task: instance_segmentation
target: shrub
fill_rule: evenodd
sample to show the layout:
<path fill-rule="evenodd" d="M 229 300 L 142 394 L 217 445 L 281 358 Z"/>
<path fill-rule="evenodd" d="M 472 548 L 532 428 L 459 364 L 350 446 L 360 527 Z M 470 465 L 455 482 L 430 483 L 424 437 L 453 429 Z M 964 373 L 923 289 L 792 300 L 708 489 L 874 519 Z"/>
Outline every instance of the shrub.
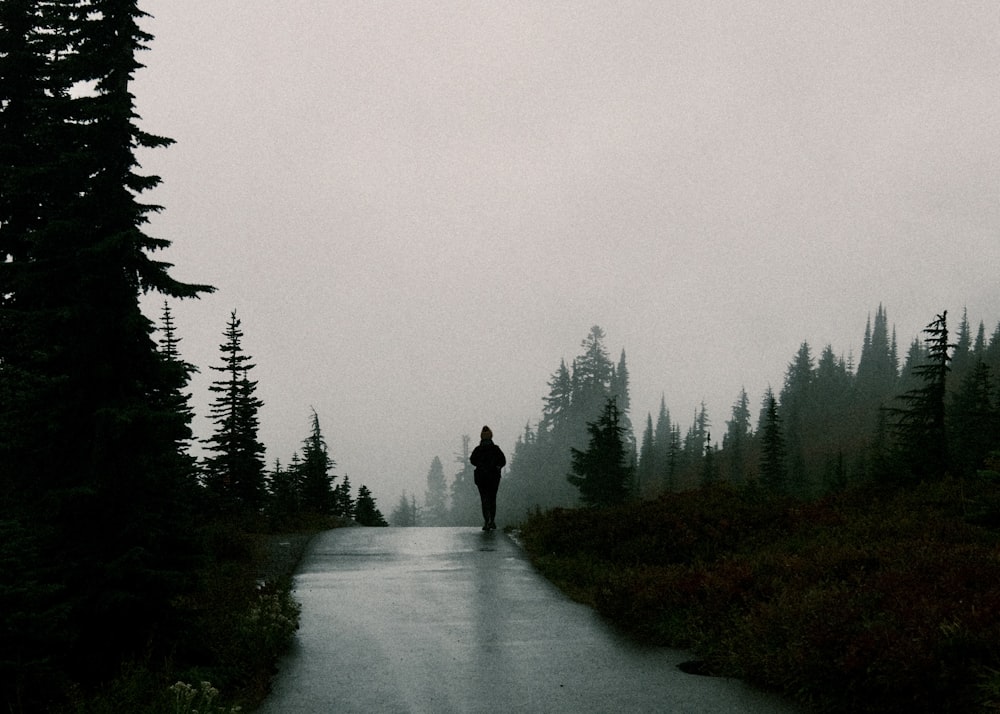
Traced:
<path fill-rule="evenodd" d="M 815 709 L 831 711 L 930 712 L 962 711 L 1000 698 L 1000 556 L 997 533 L 983 526 L 982 504 L 998 503 L 997 486 L 985 481 L 968 484 L 944 481 L 897 492 L 871 490 L 844 494 L 810 503 L 750 500 L 724 488 L 685 493 L 602 511 L 560 511 L 532 516 L 521 530 L 524 542 L 537 565 L 560 584 L 571 583 L 576 597 L 594 605 L 604 616 L 646 640 L 693 649 L 715 671 L 736 676 L 784 694 Z"/>

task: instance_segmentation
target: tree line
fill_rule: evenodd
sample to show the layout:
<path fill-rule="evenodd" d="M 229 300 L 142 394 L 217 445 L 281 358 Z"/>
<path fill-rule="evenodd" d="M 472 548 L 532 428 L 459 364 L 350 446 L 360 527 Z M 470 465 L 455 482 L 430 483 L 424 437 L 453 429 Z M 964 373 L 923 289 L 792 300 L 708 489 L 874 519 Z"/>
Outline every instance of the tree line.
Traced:
<path fill-rule="evenodd" d="M 316 411 L 312 412 L 309 434 L 303 439 L 301 452 L 293 454 L 287 466 L 276 460 L 273 470 L 267 471 L 263 458 L 266 449 L 259 439 L 259 410 L 264 404 L 256 395 L 258 383 L 249 376 L 255 366 L 242 347 L 244 333 L 234 310 L 230 316 L 220 348 L 221 364 L 210 367 L 220 375 L 208 388 L 215 396 L 211 408 L 214 432 L 204 441 L 208 454 L 199 464 L 198 482 L 204 489 L 206 498 L 215 512 L 230 515 L 252 528 L 290 529 L 328 517 L 354 520 L 364 526 L 383 526 L 388 525 L 368 487 L 362 484 L 355 499 L 347 474 L 337 485 L 336 464 L 330 454 Z M 168 358 L 178 360 L 170 306 L 163 307 L 161 347 Z M 180 407 L 190 413 L 186 395 Z"/>
<path fill-rule="evenodd" d="M 877 479 L 904 479 L 948 472 L 960 476 L 983 470 L 1000 471 L 1000 323 L 988 338 L 983 322 L 974 331 L 964 311 L 952 344 L 945 310 L 933 319 L 901 358 L 894 327 L 890 327 L 887 311 L 881 304 L 867 322 L 857 365 L 827 344 L 816 358 L 808 342 L 803 342 L 786 368 L 781 387 L 764 391 L 755 417 L 746 389 L 740 389 L 719 437 L 712 438 L 712 422 L 703 403 L 686 429 L 673 419 L 662 396 L 658 414 L 647 414 L 640 438 L 636 437 L 629 415 L 628 371 L 624 351 L 616 365 L 603 347 L 604 331 L 595 325 L 581 344 L 582 352 L 568 367 L 564 359 L 551 377 L 540 418 L 519 436 L 500 496 L 503 513 L 514 520 L 533 510 L 584 505 L 602 505 L 724 483 L 766 494 L 811 498 Z"/>
<path fill-rule="evenodd" d="M 161 181 L 140 171 L 137 151 L 167 147 L 172 141 L 139 128 L 130 84 L 141 65 L 136 58 L 152 39 L 138 24 L 145 15 L 134 0 L 67 1 L 6 0 L 0 4 L 0 683 L 4 710 L 41 710 L 62 694 L 86 691 L 121 674 L 123 662 L 170 662 L 199 612 L 190 606 L 204 567 L 225 543 L 244 542 L 212 530 L 221 520 L 246 528 L 288 524 L 304 511 L 383 521 L 364 487 L 352 500 L 346 475 L 337 489 L 316 415 L 299 459 L 267 475 L 262 465 L 251 360 L 241 352 L 239 323 L 234 314 L 226 333 L 211 412 L 215 428 L 202 461 L 191 455 L 193 413 L 186 390 L 195 367 L 182 359 L 171 314 L 165 309 L 159 331 L 141 309 L 140 298 L 147 293 L 188 300 L 215 291 L 210 285 L 182 282 L 172 277 L 170 264 L 154 256 L 171 242 L 147 234 L 148 219 L 162 208 L 139 199 Z"/>
<path fill-rule="evenodd" d="M 582 353 L 568 366 L 564 359 L 549 383 L 551 390 L 546 399 L 542 418 L 534 428 L 529 423 L 518 439 L 498 496 L 498 515 L 509 522 L 533 508 L 575 505 L 579 503 L 577 488 L 566 479 L 573 469 L 574 449 L 585 444 L 592 427 L 589 422 L 605 411 L 609 398 L 614 404 L 614 425 L 623 440 L 623 449 L 633 458 L 628 463 L 634 467 L 634 441 L 629 415 L 629 374 L 624 349 L 616 363 L 611 359 L 604 345 L 605 333 L 599 326 L 593 326 L 581 344 Z M 416 493 L 403 493 L 388 520 L 395 526 L 477 525 L 481 523 L 480 503 L 469 458 L 471 452 L 469 435 L 463 435 L 454 459 L 456 466 L 449 486 L 440 457 L 433 458 L 426 476 L 426 488 L 421 499 Z"/>

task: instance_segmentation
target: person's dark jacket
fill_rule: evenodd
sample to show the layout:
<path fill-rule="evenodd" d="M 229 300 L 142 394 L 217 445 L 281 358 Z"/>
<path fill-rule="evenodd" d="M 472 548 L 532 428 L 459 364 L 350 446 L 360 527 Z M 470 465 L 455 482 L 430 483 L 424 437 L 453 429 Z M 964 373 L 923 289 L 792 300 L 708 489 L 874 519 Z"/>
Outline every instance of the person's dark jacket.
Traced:
<path fill-rule="evenodd" d="M 474 480 L 476 485 L 492 481 L 499 482 L 501 475 L 501 470 L 506 464 L 506 457 L 500 448 L 490 440 L 484 440 L 471 452 L 470 461 L 475 468 L 474 473 Z"/>

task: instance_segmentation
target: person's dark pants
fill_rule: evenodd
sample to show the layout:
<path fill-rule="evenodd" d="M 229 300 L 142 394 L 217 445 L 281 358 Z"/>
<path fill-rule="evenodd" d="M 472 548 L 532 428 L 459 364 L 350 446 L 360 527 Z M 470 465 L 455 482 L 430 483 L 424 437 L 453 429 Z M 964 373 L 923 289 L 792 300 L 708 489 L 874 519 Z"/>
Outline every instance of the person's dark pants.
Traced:
<path fill-rule="evenodd" d="M 496 512 L 496 501 L 500 478 L 489 478 L 481 477 L 477 485 L 480 494 L 481 500 L 483 518 L 487 524 L 491 524 L 495 522 Z"/>

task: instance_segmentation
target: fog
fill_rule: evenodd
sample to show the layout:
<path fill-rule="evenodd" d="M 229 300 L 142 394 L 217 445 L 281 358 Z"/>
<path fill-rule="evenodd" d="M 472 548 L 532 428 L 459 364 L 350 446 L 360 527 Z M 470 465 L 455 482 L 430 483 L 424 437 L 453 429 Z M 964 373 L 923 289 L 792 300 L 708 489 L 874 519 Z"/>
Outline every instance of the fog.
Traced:
<path fill-rule="evenodd" d="M 686 427 L 703 401 L 719 434 L 742 387 L 755 406 L 768 385 L 780 387 L 786 366 L 802 341 L 858 358 L 867 317 L 883 304 L 904 348 L 941 309 L 994 328 L 1000 316 L 1000 12 L 995 3 L 403 2 L 243 1 L 151 0 L 143 26 L 155 36 L 133 87 L 142 128 L 177 140 L 176 146 L 140 154 L 144 171 L 162 176 L 163 185 L 142 198 L 164 206 L 148 233 L 174 243 L 163 255 L 179 279 L 213 284 L 217 294 L 172 305 L 183 357 L 202 368 L 191 387 L 199 437 L 210 434 L 208 389 L 230 311 L 237 310 L 259 385 L 261 432 L 269 467 L 299 450 L 315 408 L 340 475 L 370 487 L 387 516 L 403 489 L 422 498 L 430 460 L 439 455 L 450 479 L 462 436 L 488 424 L 509 455 L 525 423 L 537 421 L 550 377 L 562 359 L 573 360 L 592 324 L 602 327 L 614 361 L 624 348 L 631 377 L 632 421 L 639 426 L 664 396 L 673 419 Z M 146 313 L 158 316 L 162 299 L 148 296 Z"/>

